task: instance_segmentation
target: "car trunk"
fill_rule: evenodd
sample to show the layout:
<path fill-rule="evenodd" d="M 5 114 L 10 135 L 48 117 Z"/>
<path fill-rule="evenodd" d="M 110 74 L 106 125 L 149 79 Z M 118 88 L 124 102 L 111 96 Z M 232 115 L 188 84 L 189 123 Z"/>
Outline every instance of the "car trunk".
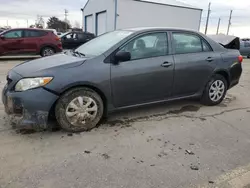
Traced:
<path fill-rule="evenodd" d="M 218 35 L 208 35 L 208 37 L 209 37 L 220 44 L 221 45 L 225 48 L 230 49 L 234 49 L 239 50 L 240 48 L 240 38 L 235 36 L 220 34 Z"/>

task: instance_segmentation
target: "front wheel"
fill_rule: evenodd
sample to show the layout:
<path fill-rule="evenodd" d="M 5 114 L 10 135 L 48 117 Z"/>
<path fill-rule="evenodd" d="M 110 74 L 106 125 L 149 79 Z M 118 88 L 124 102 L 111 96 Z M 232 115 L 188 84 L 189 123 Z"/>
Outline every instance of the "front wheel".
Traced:
<path fill-rule="evenodd" d="M 225 96 L 227 92 L 228 85 L 226 79 L 221 75 L 217 74 L 213 76 L 208 83 L 203 93 L 203 95 L 201 99 L 201 102 L 206 105 L 211 106 L 216 105 L 221 103 L 225 97 Z"/>
<path fill-rule="evenodd" d="M 61 97 L 57 103 L 55 111 L 57 121 L 62 128 L 63 129 L 70 132 L 79 132 L 88 131 L 92 129 L 97 126 L 101 119 L 103 115 L 104 108 L 102 99 L 96 92 L 90 89 L 86 88 L 76 88 L 67 92 Z"/>

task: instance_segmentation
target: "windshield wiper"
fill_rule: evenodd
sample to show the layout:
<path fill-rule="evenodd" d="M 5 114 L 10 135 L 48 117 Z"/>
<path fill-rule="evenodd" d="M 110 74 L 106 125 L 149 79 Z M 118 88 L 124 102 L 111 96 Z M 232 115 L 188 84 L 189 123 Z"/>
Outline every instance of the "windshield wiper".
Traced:
<path fill-rule="evenodd" d="M 81 56 L 86 56 L 86 55 L 78 51 L 73 51 L 73 53 L 78 55 Z"/>

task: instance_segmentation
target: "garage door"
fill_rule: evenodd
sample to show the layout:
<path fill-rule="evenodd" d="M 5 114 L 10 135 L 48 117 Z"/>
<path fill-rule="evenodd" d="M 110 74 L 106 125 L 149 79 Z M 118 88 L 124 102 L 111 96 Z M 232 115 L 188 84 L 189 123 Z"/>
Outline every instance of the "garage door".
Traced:
<path fill-rule="evenodd" d="M 86 26 L 85 31 L 92 33 L 94 33 L 93 24 L 93 17 L 94 16 L 90 15 L 85 17 L 85 20 L 86 24 L 85 22 Z"/>
<path fill-rule="evenodd" d="M 97 13 L 96 16 L 96 34 L 97 36 L 102 34 L 106 32 L 107 30 L 107 12 L 105 11 L 103 12 Z"/>

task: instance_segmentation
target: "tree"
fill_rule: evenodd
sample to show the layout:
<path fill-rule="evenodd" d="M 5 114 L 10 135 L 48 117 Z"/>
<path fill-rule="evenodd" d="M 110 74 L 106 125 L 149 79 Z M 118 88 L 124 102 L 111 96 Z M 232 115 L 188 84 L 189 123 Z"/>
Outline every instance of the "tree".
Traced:
<path fill-rule="evenodd" d="M 36 23 L 35 21 L 35 26 L 36 28 L 40 28 L 43 29 L 44 27 L 45 22 L 44 21 L 43 17 L 38 15 L 37 18 Z"/>
<path fill-rule="evenodd" d="M 55 29 L 60 32 L 66 32 L 66 27 L 67 29 L 71 28 L 71 25 L 68 23 L 59 19 L 56 17 L 50 17 L 47 23 L 48 28 L 53 29 Z"/>

